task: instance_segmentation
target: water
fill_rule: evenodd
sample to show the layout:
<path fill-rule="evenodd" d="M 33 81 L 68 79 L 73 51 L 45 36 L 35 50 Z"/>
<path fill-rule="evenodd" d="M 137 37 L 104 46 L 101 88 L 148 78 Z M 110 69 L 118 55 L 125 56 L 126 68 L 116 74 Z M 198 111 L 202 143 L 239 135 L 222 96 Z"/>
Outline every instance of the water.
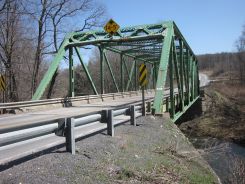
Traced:
<path fill-rule="evenodd" d="M 222 183 L 227 184 L 245 184 L 245 147 L 240 146 L 234 143 L 222 141 L 214 138 L 191 138 L 190 140 L 197 149 L 200 149 L 200 151 L 203 156 L 216 173 L 220 178 Z"/>

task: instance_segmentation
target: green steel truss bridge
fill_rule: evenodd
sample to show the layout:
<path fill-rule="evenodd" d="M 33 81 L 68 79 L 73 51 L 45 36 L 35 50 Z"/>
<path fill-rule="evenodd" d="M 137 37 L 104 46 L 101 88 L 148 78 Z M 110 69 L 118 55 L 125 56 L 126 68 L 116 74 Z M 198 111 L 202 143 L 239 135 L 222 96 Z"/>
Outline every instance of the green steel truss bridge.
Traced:
<path fill-rule="evenodd" d="M 72 97 L 75 95 L 74 90 L 74 70 L 73 61 L 76 54 L 87 76 L 94 93 L 95 94 L 103 94 L 105 85 L 104 80 L 105 64 L 107 64 L 109 71 L 117 92 L 129 91 L 129 86 L 135 90 L 139 90 L 138 79 L 138 68 L 141 63 L 147 64 L 149 86 L 152 86 L 155 91 L 155 95 L 152 110 L 152 114 L 163 114 L 164 89 L 166 89 L 168 83 L 170 90 L 169 110 L 171 119 L 175 122 L 199 97 L 199 90 L 198 67 L 197 58 L 176 25 L 173 21 L 163 22 L 164 23 L 128 27 L 119 29 L 115 35 L 111 36 L 104 31 L 74 32 L 67 35 L 63 41 L 56 55 L 33 96 L 32 100 L 37 100 L 41 98 L 45 90 L 49 84 L 59 65 L 65 56 L 66 52 L 69 54 L 69 96 Z M 100 81 L 101 91 L 99 92 L 83 60 L 80 49 L 85 46 L 95 46 L 99 48 L 100 54 Z M 115 71 L 113 71 L 109 60 L 107 56 L 107 51 L 117 53 L 120 60 L 120 80 L 119 84 L 115 79 Z M 133 58 L 130 70 L 125 63 L 125 57 Z M 124 83 L 126 75 L 128 78 L 127 84 Z M 174 95 L 177 88 L 178 95 Z"/>

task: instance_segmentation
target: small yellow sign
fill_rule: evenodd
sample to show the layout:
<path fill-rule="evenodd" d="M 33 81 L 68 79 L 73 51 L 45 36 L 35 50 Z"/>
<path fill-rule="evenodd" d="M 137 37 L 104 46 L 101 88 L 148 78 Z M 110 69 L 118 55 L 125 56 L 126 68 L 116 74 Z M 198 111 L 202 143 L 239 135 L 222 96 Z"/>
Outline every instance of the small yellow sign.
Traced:
<path fill-rule="evenodd" d="M 140 74 L 139 72 L 139 78 L 140 86 L 143 87 L 147 85 L 147 78 L 146 80 L 147 76 L 147 72 L 146 65 L 145 64 L 141 64 L 139 70 Z"/>
<path fill-rule="evenodd" d="M 118 30 L 120 27 L 113 19 L 110 19 L 104 27 L 104 30 L 111 35 L 115 34 Z"/>
<path fill-rule="evenodd" d="M 6 84 L 5 77 L 2 75 L 0 75 L 0 91 L 5 91 L 6 89 Z"/>

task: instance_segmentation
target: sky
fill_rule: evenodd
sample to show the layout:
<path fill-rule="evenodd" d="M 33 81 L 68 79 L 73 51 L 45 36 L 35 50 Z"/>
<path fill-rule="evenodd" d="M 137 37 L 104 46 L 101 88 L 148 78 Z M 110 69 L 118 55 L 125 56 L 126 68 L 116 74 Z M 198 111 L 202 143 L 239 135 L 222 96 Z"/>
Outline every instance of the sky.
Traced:
<path fill-rule="evenodd" d="M 108 17 L 114 20 L 122 27 L 146 24 L 152 24 L 164 21 L 173 20 L 177 25 L 192 49 L 196 55 L 209 53 L 228 52 L 235 52 L 235 43 L 242 31 L 242 27 L 245 23 L 245 0 L 119 0 L 97 0 L 103 3 L 106 7 L 108 13 Z"/>

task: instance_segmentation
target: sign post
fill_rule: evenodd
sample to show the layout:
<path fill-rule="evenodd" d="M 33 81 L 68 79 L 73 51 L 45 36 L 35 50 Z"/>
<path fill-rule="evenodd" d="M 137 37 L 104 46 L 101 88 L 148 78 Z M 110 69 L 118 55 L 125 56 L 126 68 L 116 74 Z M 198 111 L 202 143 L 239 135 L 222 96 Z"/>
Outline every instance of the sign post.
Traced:
<path fill-rule="evenodd" d="M 140 74 L 139 72 L 139 81 L 142 91 L 142 115 L 145 116 L 146 114 L 145 100 L 145 96 L 144 91 L 145 91 L 145 87 L 147 84 L 147 78 L 146 80 L 147 75 L 147 71 L 146 66 L 145 64 L 141 64 L 139 70 Z"/>

